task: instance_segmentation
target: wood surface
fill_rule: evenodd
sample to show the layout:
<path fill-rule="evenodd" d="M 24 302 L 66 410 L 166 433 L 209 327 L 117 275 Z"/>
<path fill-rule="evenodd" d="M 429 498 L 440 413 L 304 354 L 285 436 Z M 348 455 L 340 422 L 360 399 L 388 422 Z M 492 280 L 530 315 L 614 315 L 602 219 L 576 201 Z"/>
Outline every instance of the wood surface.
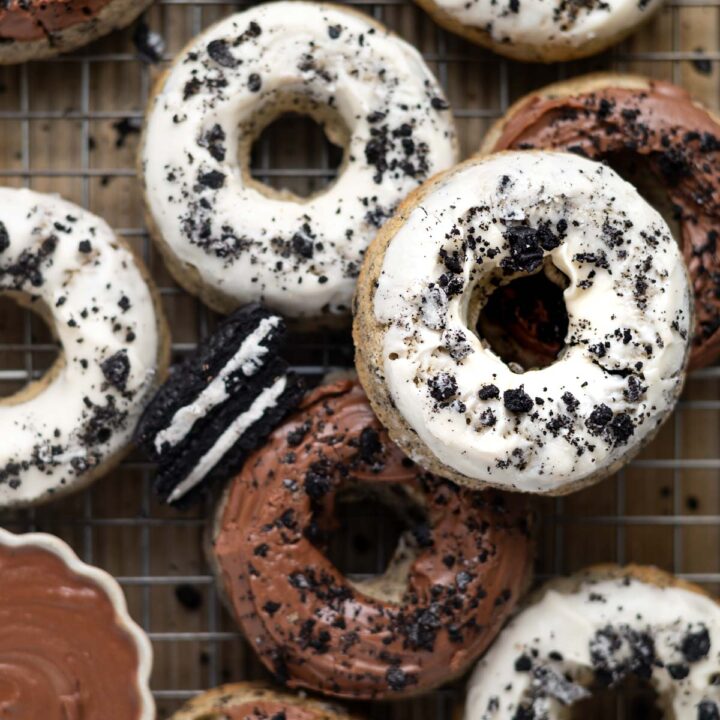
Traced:
<path fill-rule="evenodd" d="M 0 183 L 60 193 L 103 216 L 144 255 L 163 294 L 178 358 L 206 335 L 215 320 L 212 314 L 175 287 L 144 234 L 139 187 L 133 171 L 138 134 L 120 134 L 117 127 L 137 127 L 150 84 L 165 63 L 150 65 L 138 60 L 130 29 L 100 41 L 70 57 L 18 67 L 0 67 Z M 135 456 L 89 491 L 53 505 L 0 518 L 9 529 L 43 529 L 65 538 L 86 558 L 120 577 L 134 615 L 151 633 L 156 657 L 153 686 L 158 698 L 159 718 L 167 717 L 190 694 L 223 682 L 266 677 L 256 660 L 220 606 L 203 556 L 202 539 L 208 507 L 181 514 L 160 506 L 149 491 L 151 471 Z M 587 564 L 606 561 L 654 563 L 720 593 L 720 373 L 712 370 L 692 376 L 676 413 L 638 460 L 615 478 L 565 499 L 537 501 L 539 528 L 537 572 L 539 577 L 574 571 Z M 546 67 L 509 62 L 440 30 L 407 0 L 387 0 L 383 3 L 358 5 L 420 48 L 446 88 L 456 114 L 464 157 L 477 150 L 486 127 L 516 98 L 551 81 L 594 70 L 611 69 L 638 72 L 681 83 L 712 108 L 720 109 L 720 3 L 716 0 L 675 0 L 623 45 L 603 55 L 580 62 Z M 38 373 L 49 366 L 56 351 L 44 324 L 0 297 L 0 394 L 9 395 L 21 387 L 27 373 Z M 258 171 L 327 167 L 332 158 L 313 129 L 296 121 L 275 130 L 255 155 Z M 166 62 L 199 30 L 243 6 L 166 0 L 148 13 L 145 20 L 166 39 Z M 391 523 L 377 522 L 376 509 L 360 509 L 348 522 L 346 547 L 338 554 L 346 571 L 367 572 L 382 565 L 392 541 Z M 316 379 L 327 368 L 349 366 L 352 356 L 348 333 L 305 335 L 293 339 L 293 362 Z M 369 718 L 447 720 L 458 711 L 463 691 L 460 685 L 411 702 L 356 707 Z M 639 717 L 636 705 L 608 698 L 600 708 L 583 708 L 583 717 Z M 298 192 L 317 189 L 320 179 L 301 175 L 265 178 Z"/>

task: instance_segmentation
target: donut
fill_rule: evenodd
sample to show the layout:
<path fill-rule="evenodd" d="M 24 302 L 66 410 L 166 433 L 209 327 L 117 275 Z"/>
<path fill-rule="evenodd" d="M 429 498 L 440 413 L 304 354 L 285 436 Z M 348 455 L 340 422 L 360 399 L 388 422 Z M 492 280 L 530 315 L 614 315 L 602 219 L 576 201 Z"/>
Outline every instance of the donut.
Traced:
<path fill-rule="evenodd" d="M 482 146 L 483 152 L 526 148 L 567 149 L 594 159 L 610 162 L 625 155 L 641 173 L 648 169 L 662 204 L 667 204 L 679 223 L 681 243 L 695 295 L 696 326 L 691 352 L 690 366 L 696 368 L 711 364 L 720 357 L 720 293 L 718 289 L 718 264 L 716 246 L 720 230 L 720 119 L 691 99 L 685 90 L 669 83 L 636 76 L 606 73 L 585 76 L 548 86 L 519 100 L 489 132 Z"/>
<path fill-rule="evenodd" d="M 11 64 L 46 58 L 81 47 L 116 29 L 126 27 L 151 4 L 151 0 L 4 0 L 0 5 L 0 64 Z"/>
<path fill-rule="evenodd" d="M 137 427 L 136 439 L 151 460 L 159 464 L 154 484 L 158 495 L 168 503 L 184 506 L 192 503 L 214 483 L 231 477 L 239 471 L 247 454 L 257 446 L 302 399 L 302 386 L 297 375 L 289 371 L 287 363 L 278 353 L 285 334 L 284 320 L 255 303 L 238 310 L 220 324 L 215 332 L 181 363 L 173 368 L 170 376 L 148 405 Z"/>
<path fill-rule="evenodd" d="M 594 55 L 621 41 L 652 16 L 662 5 L 662 0 L 604 0 L 579 3 L 556 0 L 548 4 L 535 0 L 504 0 L 500 2 L 481 0 L 415 0 L 442 27 L 471 41 L 509 58 L 522 61 L 547 63 L 571 60 Z"/>
<path fill-rule="evenodd" d="M 392 699 L 421 693 L 461 675 L 492 641 L 527 585 L 532 561 L 532 546 L 524 501 L 495 492 L 477 494 L 432 476 L 409 461 L 393 445 L 374 415 L 359 385 L 347 380 L 321 387 L 309 395 L 299 411 L 271 435 L 266 445 L 256 451 L 231 483 L 218 507 L 211 556 L 223 595 L 254 650 L 280 683 L 340 697 L 362 699 Z M 404 535 L 384 575 L 356 582 L 344 576 L 322 552 L 333 526 L 333 508 L 345 492 L 347 497 L 376 496 L 413 518 L 410 530 Z"/>
<path fill-rule="evenodd" d="M 40 533 L 16 535 L 0 529 L 0 707 L 3 717 L 27 720 L 155 720 L 155 706 L 148 686 L 153 654 L 148 638 L 128 615 L 124 596 L 117 582 L 107 573 L 82 562 L 64 542 L 53 536 Z"/>
<path fill-rule="evenodd" d="M 467 162 L 429 182 L 405 202 L 372 243 L 360 276 L 354 330 L 357 371 L 376 412 L 392 437 L 410 457 L 431 471 L 475 488 L 487 486 L 552 495 L 564 494 L 607 476 L 634 455 L 652 436 L 671 411 L 683 385 L 692 317 L 689 284 L 679 250 L 663 218 L 610 168 L 565 152 L 503 152 Z M 553 363 L 540 368 L 507 364 L 476 328 L 477 318 L 496 287 L 539 274 L 560 287 L 569 320 L 564 345 Z"/>
<path fill-rule="evenodd" d="M 280 692 L 258 683 L 248 683 L 242 682 L 225 685 L 199 695 L 190 701 L 172 716 L 171 720 L 237 720 L 351 720 L 351 716 L 343 709 L 325 702 Z"/>
<path fill-rule="evenodd" d="M 58 197 L 24 189 L 0 188 L 0 292 L 37 312 L 48 323 L 62 348 L 57 360 L 40 380 L 32 381 L 12 397 L 0 399 L 0 507 L 37 504 L 80 489 L 114 466 L 128 449 L 140 414 L 168 365 L 169 337 L 157 295 L 139 261 L 102 219 Z"/>
<path fill-rule="evenodd" d="M 351 299 L 362 257 L 370 240 L 401 199 L 433 173 L 451 166 L 457 159 L 457 144 L 451 112 L 438 84 L 415 49 L 366 16 L 338 6 L 303 2 L 272 2 L 226 18 L 192 41 L 157 84 L 149 105 L 140 153 L 149 228 L 177 281 L 216 310 L 227 313 L 248 302 L 259 301 L 291 318 L 349 316 Z M 321 125 L 330 139 L 345 149 L 338 178 L 324 190 L 307 198 L 271 189 L 250 177 L 249 160 L 252 145 L 268 124 L 287 111 L 308 115 Z"/>
<path fill-rule="evenodd" d="M 553 720 L 569 717 L 569 707 L 592 696 L 595 692 L 633 678 L 649 683 L 656 692 L 664 716 L 680 720 L 717 720 L 720 716 L 720 606 L 699 588 L 652 567 L 597 566 L 572 576 L 549 582 L 507 626 L 486 656 L 480 661 L 469 682 L 464 720 L 514 720 L 538 718 Z"/>

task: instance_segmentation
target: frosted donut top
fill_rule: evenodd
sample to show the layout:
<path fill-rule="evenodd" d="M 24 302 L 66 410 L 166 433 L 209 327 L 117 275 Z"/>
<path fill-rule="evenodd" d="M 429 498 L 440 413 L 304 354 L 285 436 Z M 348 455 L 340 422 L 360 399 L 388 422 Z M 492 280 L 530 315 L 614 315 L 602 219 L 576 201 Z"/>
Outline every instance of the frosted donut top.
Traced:
<path fill-rule="evenodd" d="M 664 220 L 610 168 L 569 154 L 515 151 L 461 166 L 427 187 L 387 246 L 374 298 L 374 316 L 385 328 L 382 340 L 383 368 L 390 401 L 438 460 L 469 479 L 525 491 L 548 492 L 612 469 L 651 435 L 673 405 L 682 385 L 691 318 L 690 293 L 683 260 Z M 541 270 L 548 262 L 568 278 L 564 296 L 569 322 L 565 345 L 555 364 L 517 374 L 477 336 L 469 314 L 500 283 Z"/>
<path fill-rule="evenodd" d="M 156 377 L 160 340 L 154 302 L 149 288 L 130 251 L 118 242 L 113 232 L 104 221 L 81 208 L 58 197 L 22 189 L 0 188 L 0 293 L 18 294 L 50 316 L 63 352 L 62 367 L 41 392 L 14 398 L 11 404 L 0 404 L 0 506 L 22 504 L 48 498 L 69 484 L 81 481 L 129 443 L 138 416 L 153 389 Z"/>
<path fill-rule="evenodd" d="M 661 587 L 630 577 L 586 579 L 573 589 L 549 587 L 540 600 L 523 611 L 507 626 L 491 650 L 478 665 L 469 683 L 465 720 L 508 720 L 522 718 L 544 718 L 551 720 L 567 716 L 560 710 L 590 696 L 589 683 L 605 687 L 618 683 L 630 675 L 649 681 L 658 693 L 666 716 L 678 720 L 714 720 L 720 710 L 720 607 L 708 597 L 681 587 Z"/>
<path fill-rule="evenodd" d="M 457 157 L 453 119 L 440 88 L 416 50 L 361 13 L 326 5 L 298 2 L 277 2 L 261 5 L 223 20 L 198 37 L 179 57 L 160 88 L 150 110 L 142 153 L 147 202 L 166 248 L 188 271 L 198 274 L 199 282 L 237 306 L 256 299 L 289 316 L 314 316 L 325 312 L 347 313 L 366 246 L 401 199 L 433 173 L 451 166 Z M 237 156 L 271 117 L 294 108 L 297 101 L 301 112 L 338 116 L 349 137 L 339 178 L 321 193 L 306 199 L 265 194 L 242 167 Z"/>

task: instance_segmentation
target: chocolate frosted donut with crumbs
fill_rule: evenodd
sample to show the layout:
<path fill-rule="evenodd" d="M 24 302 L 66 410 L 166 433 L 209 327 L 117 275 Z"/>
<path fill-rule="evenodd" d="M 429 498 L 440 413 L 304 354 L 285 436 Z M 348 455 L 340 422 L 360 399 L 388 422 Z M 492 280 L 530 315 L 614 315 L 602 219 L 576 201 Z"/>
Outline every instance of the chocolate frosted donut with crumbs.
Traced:
<path fill-rule="evenodd" d="M 720 605 L 699 588 L 652 567 L 602 565 L 547 583 L 505 628 L 487 655 L 480 661 L 469 683 L 464 720 L 560 720 L 583 715 L 574 713 L 571 707 L 629 679 L 647 683 L 655 690 L 662 717 L 678 720 L 717 720 L 720 716 Z M 637 718 L 650 715 L 632 713 Z"/>
<path fill-rule="evenodd" d="M 716 361 L 720 355 L 720 255 L 717 246 L 720 230 L 720 119 L 691 99 L 686 90 L 668 83 L 630 75 L 598 74 L 578 78 L 548 86 L 518 101 L 490 131 L 483 144 L 483 152 L 511 149 L 564 149 L 613 164 L 625 157 L 624 165 L 630 172 L 632 163 L 641 163 L 636 173 L 647 167 L 680 227 L 680 240 L 689 269 L 695 297 L 696 325 L 691 354 L 691 367 L 701 367 Z"/>
<path fill-rule="evenodd" d="M 129 449 L 133 433 L 142 411 L 165 372 L 169 353 L 169 337 L 159 298 L 140 261 L 100 218 L 61 198 L 24 189 L 0 188 L 0 292 L 44 317 L 62 348 L 56 361 L 39 380 L 31 379 L 19 392 L 0 401 L 0 507 L 32 505 L 78 490 L 112 468 Z"/>
<path fill-rule="evenodd" d="M 89 43 L 113 30 L 127 26 L 146 8 L 151 4 L 151 0 L 3 0 L 0 4 L 0 64 L 17 63 L 49 57 L 72 50 Z"/>
<path fill-rule="evenodd" d="M 687 274 L 680 252 L 664 219 L 609 167 L 568 153 L 527 151 L 498 153 L 469 161 L 431 180 L 405 202 L 371 245 L 359 280 L 354 330 L 358 374 L 377 413 L 395 441 L 415 460 L 432 471 L 475 488 L 486 486 L 551 495 L 565 494 L 610 475 L 647 443 L 671 412 L 683 386 L 692 324 L 692 303 Z M 531 279 L 538 284 L 535 298 L 551 315 L 564 305 L 564 323 L 549 322 L 531 305 L 519 304 L 517 318 L 500 344 L 485 328 L 497 329 L 497 318 L 486 312 L 500 292 L 502 304 L 513 300 L 503 289 L 517 287 Z M 538 342 L 508 357 L 507 351 L 536 334 Z M 547 303 L 541 283 L 552 289 L 559 303 Z"/>
<path fill-rule="evenodd" d="M 229 478 L 239 470 L 248 453 L 258 446 L 303 396 L 302 384 L 296 374 L 289 371 L 288 364 L 278 353 L 285 336 L 285 321 L 254 303 L 237 311 L 223 321 L 212 335 L 190 356 L 173 368 L 170 376 L 147 407 L 138 425 L 136 439 L 151 459 L 159 464 L 154 485 L 159 495 L 170 504 L 187 505 L 206 491 L 211 483 Z"/>
<path fill-rule="evenodd" d="M 174 714 L 170 720 L 351 720 L 351 716 L 342 708 L 328 703 L 295 695 L 279 692 L 257 683 L 233 683 L 216 688 L 195 697 Z"/>
<path fill-rule="evenodd" d="M 313 391 L 298 413 L 273 433 L 266 445 L 251 456 L 229 487 L 217 513 L 212 555 L 223 591 L 250 644 L 281 683 L 347 698 L 395 698 L 421 693 L 457 677 L 485 650 L 509 615 L 528 582 L 532 557 L 525 504 L 518 498 L 497 493 L 474 493 L 426 473 L 403 456 L 374 416 L 361 388 L 355 383 L 341 382 Z M 357 582 L 343 576 L 322 552 L 333 526 L 333 509 L 342 495 L 369 493 L 421 516 L 403 537 L 384 575 Z"/>
<path fill-rule="evenodd" d="M 155 720 L 155 707 L 149 687 L 152 653 L 148 638 L 129 616 L 121 588 L 107 573 L 83 563 L 64 542 L 53 536 L 44 534 L 15 535 L 0 528 L 0 714 L 3 718 L 23 720 Z"/>
<path fill-rule="evenodd" d="M 178 281 L 218 311 L 228 312 L 247 302 L 260 301 L 288 317 L 349 316 L 351 300 L 364 251 L 375 233 L 405 195 L 436 172 L 452 165 L 458 157 L 453 118 L 439 85 L 416 50 L 369 17 L 339 6 L 301 2 L 272 2 L 229 17 L 204 32 L 185 49 L 159 83 L 150 102 L 140 156 L 148 219 L 153 235 Z M 264 128 L 283 113 L 306 114 L 322 125 L 330 140 L 345 150 L 337 179 L 325 189 L 307 198 L 274 190 L 252 178 L 249 165 L 252 146 Z"/>

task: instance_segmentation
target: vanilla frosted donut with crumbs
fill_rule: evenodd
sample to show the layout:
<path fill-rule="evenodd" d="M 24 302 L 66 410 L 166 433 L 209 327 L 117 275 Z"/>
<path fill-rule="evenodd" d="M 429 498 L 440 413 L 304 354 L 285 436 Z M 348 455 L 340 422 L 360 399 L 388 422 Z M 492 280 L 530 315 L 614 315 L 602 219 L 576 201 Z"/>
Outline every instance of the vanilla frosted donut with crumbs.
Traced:
<path fill-rule="evenodd" d="M 609 167 L 569 154 L 526 151 L 501 153 L 467 162 L 431 181 L 408 199 L 371 245 L 359 282 L 354 332 L 358 373 L 375 409 L 397 443 L 414 459 L 435 473 L 475 487 L 486 485 L 545 494 L 564 494 L 610 474 L 637 452 L 652 436 L 671 411 L 683 385 L 692 319 L 689 282 L 679 249 L 662 217 Z M 476 328 L 481 311 L 497 287 L 541 272 L 561 287 L 568 323 L 560 355 L 545 367 L 518 368 L 503 361 Z"/>
<path fill-rule="evenodd" d="M 514 720 L 540 718 L 556 720 L 572 717 L 571 705 L 591 697 L 594 691 L 616 685 L 632 677 L 648 682 L 657 694 L 663 717 L 679 720 L 717 720 L 720 716 L 720 605 L 699 588 L 651 567 L 597 566 L 570 577 L 549 582 L 507 626 L 486 656 L 480 661 L 469 682 L 464 720 Z"/>
<path fill-rule="evenodd" d="M 301 2 L 273 2 L 228 17 L 201 34 L 181 54 L 157 86 L 149 108 L 140 154 L 149 226 L 177 280 L 215 309 L 226 313 L 249 301 L 260 301 L 291 318 L 347 314 L 366 245 L 402 199 L 432 174 L 450 167 L 458 157 L 453 118 L 441 89 L 417 51 L 368 16 L 336 6 Z M 325 189 L 306 199 L 270 188 L 252 178 L 248 163 L 253 142 L 270 122 L 287 111 L 308 115 L 323 126 L 329 138 L 345 150 L 338 178 Z"/>
<path fill-rule="evenodd" d="M 0 188 L 0 294 L 8 295 L 43 316 L 62 348 L 57 360 L 41 379 L 32 381 L 16 394 L 0 400 L 0 507 L 36 504 L 83 487 L 114 465 L 129 446 L 136 423 L 168 364 L 169 338 L 159 300 L 145 272 L 130 250 L 100 218 L 60 198 L 23 189 Z"/>
<path fill-rule="evenodd" d="M 441 26 L 500 54 L 514 59 L 533 62 L 552 62 L 565 61 L 593 55 L 619 42 L 652 16 L 662 5 L 662 0 L 586 0 L 582 3 L 561 0 L 416 0 Z"/>

